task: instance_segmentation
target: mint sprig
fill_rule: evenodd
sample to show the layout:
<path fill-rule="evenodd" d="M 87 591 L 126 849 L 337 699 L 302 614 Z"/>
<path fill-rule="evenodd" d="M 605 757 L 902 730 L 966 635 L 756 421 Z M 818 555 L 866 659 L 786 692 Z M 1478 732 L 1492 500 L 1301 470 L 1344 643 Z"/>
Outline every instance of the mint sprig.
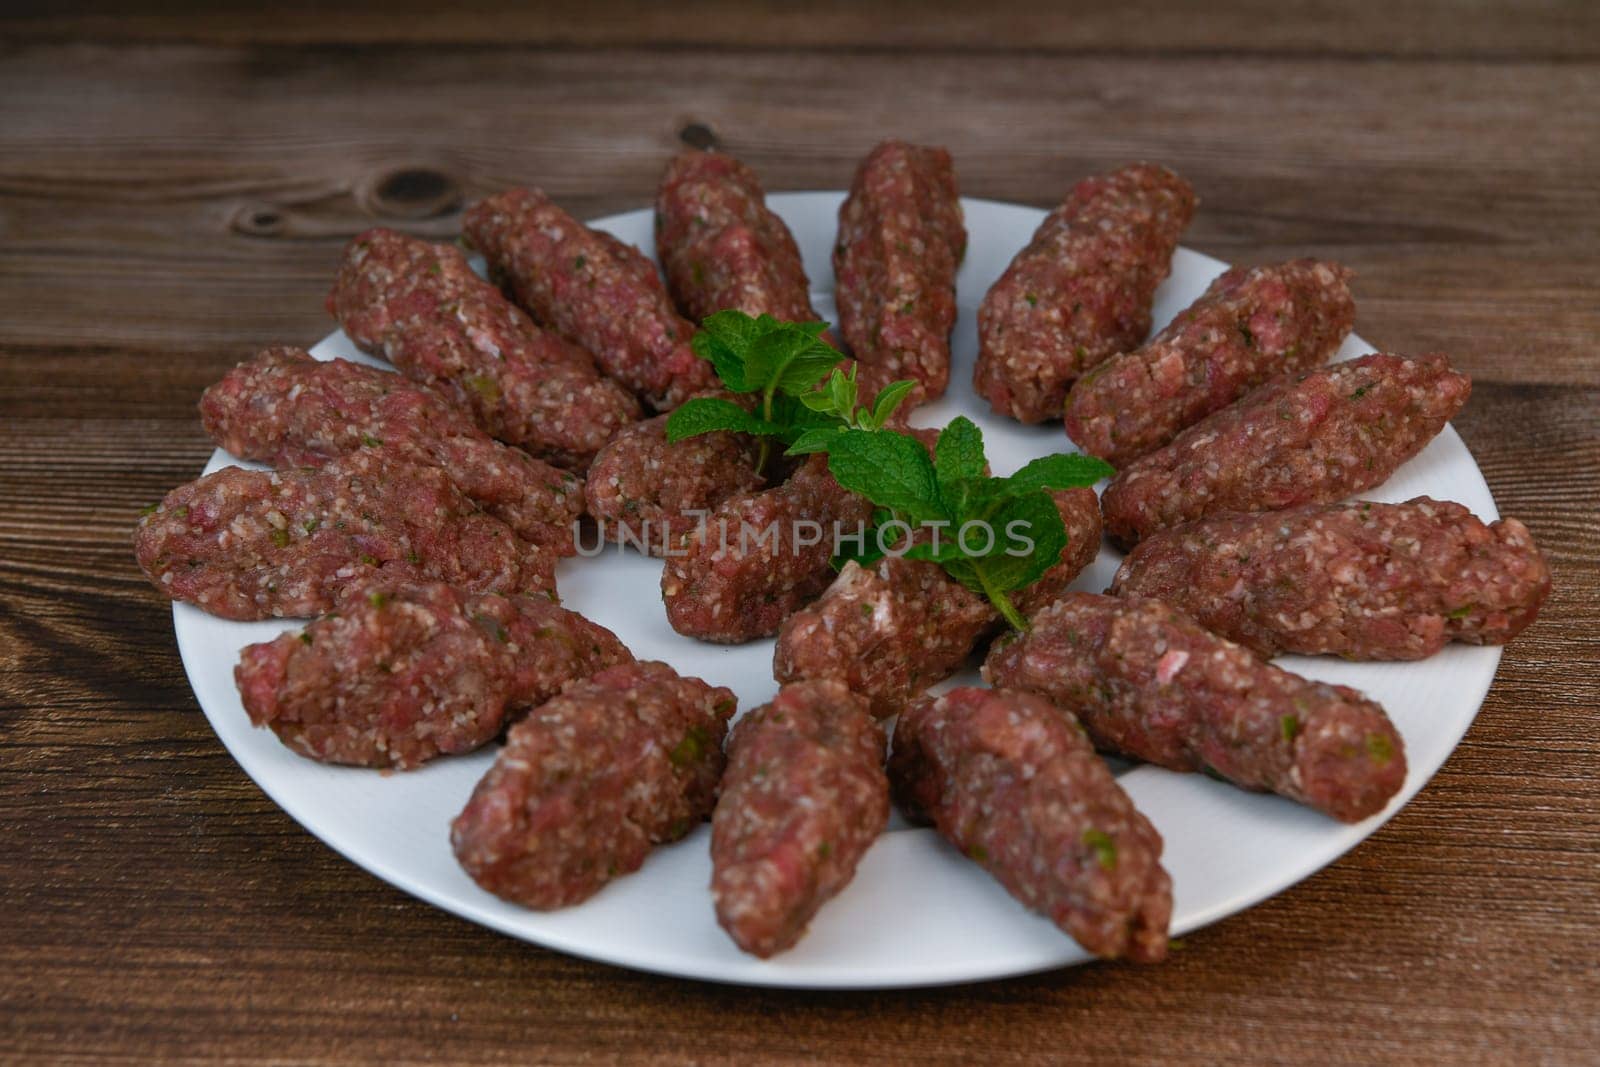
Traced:
<path fill-rule="evenodd" d="M 882 426 L 916 385 L 909 381 L 892 383 L 881 391 L 869 409 L 857 409 L 858 391 L 855 368 L 848 373 L 836 368 L 844 356 L 820 338 L 829 324 L 784 322 L 764 314 L 755 318 L 736 310 L 723 310 L 706 318 L 690 343 L 696 355 L 711 362 L 722 383 L 733 393 L 759 395 L 755 413 L 724 398 L 696 398 L 684 403 L 667 418 L 666 439 L 674 442 L 702 434 L 721 431 L 748 433 L 762 438 L 761 466 L 765 466 L 769 437 L 781 440 L 796 455 L 825 450 L 834 432 L 849 428 L 876 429 Z"/>
<path fill-rule="evenodd" d="M 987 598 L 1014 629 L 1025 630 L 1028 625 L 1007 595 L 1033 583 L 1059 561 L 1069 539 L 1050 491 L 1091 485 L 1115 471 L 1099 459 L 1073 454 L 1054 455 L 1033 461 L 1009 477 L 988 476 L 981 430 L 970 420 L 960 416 L 942 430 L 931 455 L 918 439 L 893 430 L 852 428 L 834 430 L 828 447 L 829 469 L 841 486 L 864 496 L 881 510 L 880 525 L 892 518 L 914 526 L 931 524 L 940 534 L 939 540 L 918 540 L 904 555 L 937 563 L 956 581 Z M 881 557 L 881 532 L 870 550 L 853 557 L 863 563 Z"/>

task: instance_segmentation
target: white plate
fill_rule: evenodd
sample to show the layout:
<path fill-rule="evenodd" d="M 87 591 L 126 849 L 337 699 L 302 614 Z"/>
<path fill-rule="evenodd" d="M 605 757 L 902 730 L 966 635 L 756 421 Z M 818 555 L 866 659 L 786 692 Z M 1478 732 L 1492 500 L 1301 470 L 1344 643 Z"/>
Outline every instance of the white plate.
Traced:
<path fill-rule="evenodd" d="M 929 831 L 896 824 L 871 848 L 850 887 L 822 910 L 799 947 L 766 963 L 740 953 L 716 925 L 709 895 L 708 827 L 652 855 L 641 871 L 618 880 L 583 905 L 550 914 L 523 910 L 481 891 L 454 862 L 446 829 L 495 755 L 492 749 L 397 774 L 324 766 L 291 754 L 271 732 L 250 727 L 231 676 L 239 649 L 295 625 L 287 622 L 229 623 L 182 604 L 173 608 L 177 641 L 197 698 L 222 741 L 248 774 L 290 815 L 335 850 L 389 883 L 462 917 L 556 950 L 643 970 L 748 985 L 852 988 L 932 985 L 1015 975 L 1084 961 L 1086 954 L 1048 922 L 1027 912 L 982 871 Z M 1433 775 L 1466 731 L 1491 683 L 1500 649 L 1452 645 L 1430 660 L 1409 664 L 1354 664 L 1327 658 L 1285 660 L 1285 665 L 1310 677 L 1354 686 L 1384 704 L 1405 738 L 1409 770 L 1404 789 L 1381 815 L 1349 827 L 1275 796 L 1248 794 L 1208 779 L 1140 765 L 1120 780 L 1165 839 L 1164 862 L 1175 882 L 1174 937 L 1240 911 L 1314 873 L 1377 829 Z M 772 696 L 771 640 L 733 648 L 699 643 L 671 632 L 659 600 L 659 562 L 613 548 L 597 559 L 564 561 L 557 573 L 564 604 L 611 628 L 641 658 L 653 658 L 735 690 L 744 710 Z M 1026 428 L 991 415 L 970 389 L 977 302 L 1043 217 L 1033 208 L 969 199 L 963 201 L 971 241 L 958 280 L 959 313 L 949 396 L 917 413 L 920 425 L 940 425 L 963 413 L 982 426 L 995 472 L 1008 473 L 1029 459 L 1071 447 L 1058 426 Z M 1449 428 L 1370 498 L 1398 502 L 1420 494 L 1460 501 L 1485 520 L 1498 516 L 1488 488 L 1459 437 Z M 774 194 L 768 201 L 796 233 L 822 316 L 832 319 L 830 252 L 841 193 Z M 1154 305 L 1158 327 L 1198 295 L 1225 264 L 1181 248 Z M 599 220 L 596 225 L 645 250 L 653 249 L 652 212 L 641 210 Z M 1108 547 L 1075 588 L 1103 591 L 1118 560 Z M 312 352 L 373 363 L 336 332 Z M 1338 358 L 1372 351 L 1352 336 Z M 219 449 L 206 472 L 236 461 Z"/>

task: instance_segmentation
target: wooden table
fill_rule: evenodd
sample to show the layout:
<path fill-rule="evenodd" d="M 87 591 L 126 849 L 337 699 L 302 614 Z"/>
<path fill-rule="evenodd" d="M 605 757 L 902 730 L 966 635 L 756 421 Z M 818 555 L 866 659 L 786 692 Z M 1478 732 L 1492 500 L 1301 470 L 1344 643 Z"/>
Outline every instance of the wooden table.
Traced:
<path fill-rule="evenodd" d="M 1364 15 L 1321 4 L 1297 19 L 1269 0 L 1233 0 L 1200 14 L 1146 1 L 1067 14 L 1055 6 L 576 4 L 510 18 L 458 1 L 409 17 L 280 4 L 182 17 L 48 4 L 0 27 L 0 1060 L 375 1060 L 754 1062 L 1595 1062 L 1600 1055 L 1600 682 L 1600 535 L 1600 21 L 1595 4 L 1388 4 Z M 579 961 L 504 938 L 415 901 L 337 857 L 270 803 L 224 752 L 189 694 L 166 608 L 133 567 L 128 537 L 138 509 L 196 473 L 210 450 L 193 407 L 202 388 L 266 343 L 314 341 L 329 329 L 321 301 L 343 239 L 376 221 L 447 237 L 463 203 L 514 182 L 538 182 L 582 217 L 647 203 L 663 160 L 682 140 L 714 140 L 756 166 L 771 189 L 840 187 L 868 145 L 887 133 L 952 147 L 964 193 L 1048 205 L 1086 171 L 1145 156 L 1191 177 L 1205 202 L 1185 243 L 1228 260 L 1331 255 L 1355 268 L 1362 335 L 1399 351 L 1447 350 L 1476 383 L 1458 424 L 1505 511 L 1527 520 L 1553 563 L 1557 587 L 1539 624 L 1509 650 L 1477 722 L 1434 782 L 1394 820 L 1342 861 L 1269 902 L 1190 937 L 1163 967 L 1101 965 L 956 989 L 799 995 L 666 980 Z"/>

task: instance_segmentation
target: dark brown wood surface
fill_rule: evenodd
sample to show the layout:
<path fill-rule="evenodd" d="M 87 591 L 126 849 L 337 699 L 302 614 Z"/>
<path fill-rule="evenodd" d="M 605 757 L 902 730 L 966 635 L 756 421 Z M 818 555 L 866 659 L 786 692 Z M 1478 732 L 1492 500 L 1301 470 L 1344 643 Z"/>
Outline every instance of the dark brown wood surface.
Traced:
<path fill-rule="evenodd" d="M 1600 1059 L 1600 75 L 1600 11 L 1593 3 L 1286 5 L 1259 0 L 1203 5 L 1137 5 L 563 4 L 512 17 L 466 2 L 417 13 L 269 4 L 128 15 L 124 5 L 7 5 L 0 51 L 0 1061 L 930 1062 L 1593 1063 Z M 1476 379 L 1473 400 L 1457 422 L 1504 511 L 1526 519 L 1552 561 L 1557 587 L 1541 621 L 1508 651 L 1481 715 L 1443 770 L 1410 806 L 1342 861 L 1270 901 L 1194 935 L 1161 967 L 1100 965 L 964 988 L 805 995 L 668 980 L 574 960 L 498 936 L 415 901 L 335 856 L 270 803 L 223 751 L 192 698 L 173 642 L 169 611 L 134 568 L 127 539 L 138 508 L 197 471 L 210 450 L 194 412 L 198 393 L 235 361 L 272 342 L 310 343 L 330 329 L 320 305 L 342 239 L 377 220 L 432 235 L 454 234 L 463 202 L 513 182 L 538 182 L 582 216 L 645 204 L 662 162 L 686 134 L 716 140 L 757 167 L 771 189 L 839 187 L 867 145 L 889 133 L 952 147 L 965 193 L 1047 205 L 1088 169 L 1146 156 L 1191 177 L 1205 202 L 1185 243 L 1232 261 L 1328 254 L 1356 268 L 1360 333 L 1398 351 L 1445 349 Z"/>

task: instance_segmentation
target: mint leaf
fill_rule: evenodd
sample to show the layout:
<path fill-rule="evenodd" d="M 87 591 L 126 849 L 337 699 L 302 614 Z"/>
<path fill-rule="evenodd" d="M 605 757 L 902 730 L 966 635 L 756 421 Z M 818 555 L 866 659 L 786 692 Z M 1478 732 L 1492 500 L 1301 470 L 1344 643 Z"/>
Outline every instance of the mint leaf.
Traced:
<path fill-rule="evenodd" d="M 745 382 L 761 389 L 772 389 L 796 394 L 813 387 L 826 378 L 842 357 L 839 352 L 793 324 L 780 323 L 763 315 L 758 324 L 771 323 L 769 327 L 752 339 L 746 350 L 743 372 Z"/>
<path fill-rule="evenodd" d="M 913 380 L 898 380 L 884 387 L 879 393 L 872 406 L 870 418 L 872 428 L 881 428 L 916 387 L 918 383 Z"/>
<path fill-rule="evenodd" d="M 722 398 L 702 397 L 689 400 L 671 413 L 666 424 L 666 437 L 669 442 L 675 442 L 703 434 L 720 431 L 744 432 L 759 435 L 773 435 L 780 432 L 780 427 L 748 412 L 735 403 Z"/>
<path fill-rule="evenodd" d="M 851 372 L 833 371 L 827 381 L 827 392 L 832 405 L 833 413 L 847 420 L 855 410 L 858 391 L 854 365 Z"/>
<path fill-rule="evenodd" d="M 1032 461 L 1004 480 L 1009 488 L 1019 492 L 1024 492 L 1035 489 L 1063 489 L 1092 486 L 1102 479 L 1112 477 L 1116 472 L 1112 466 L 1097 458 L 1077 453 L 1062 453 L 1043 457 Z"/>
<path fill-rule="evenodd" d="M 830 451 L 843 431 L 842 427 L 823 427 L 805 430 L 790 444 L 785 453 L 790 456 L 798 456 Z"/>
<path fill-rule="evenodd" d="M 940 432 L 935 448 L 935 467 L 941 493 L 948 504 L 952 503 L 947 489 L 966 479 L 984 478 L 986 464 L 982 432 L 971 420 L 963 416 L 952 421 Z"/>
<path fill-rule="evenodd" d="M 762 315 L 756 319 L 741 311 L 730 309 L 716 312 L 702 320 L 701 331 L 720 343 L 743 355 L 757 338 L 780 324 L 769 315 Z"/>
<path fill-rule="evenodd" d="M 829 470 L 842 487 L 865 496 L 874 503 L 901 513 L 913 524 L 930 519 L 948 519 L 939 498 L 934 466 L 924 446 L 915 438 L 893 431 L 849 429 L 840 432 L 829 450 Z"/>
<path fill-rule="evenodd" d="M 923 541 L 910 546 L 904 554 L 907 558 L 935 562 L 943 565 L 966 558 L 961 549 L 954 539 L 954 531 L 942 531 L 937 549 L 930 541 Z"/>
<path fill-rule="evenodd" d="M 834 398 L 829 390 L 813 390 L 801 394 L 798 399 L 809 410 L 821 413 L 831 413 L 835 411 L 837 406 Z"/>
<path fill-rule="evenodd" d="M 1053 500 L 1042 490 L 1027 495 L 1009 497 L 988 521 L 995 535 L 995 547 L 978 561 L 979 570 L 989 588 L 999 592 L 1007 592 L 1025 587 L 1035 581 L 1059 561 L 1068 539 L 1064 524 Z M 1019 555 L 1009 553 L 1028 549 L 1031 542 L 1031 550 Z"/>
<path fill-rule="evenodd" d="M 753 392 L 758 387 L 747 383 L 745 378 L 743 349 L 734 347 L 724 340 L 704 331 L 696 333 L 691 339 L 691 348 L 697 356 L 711 362 L 718 376 L 730 390 L 739 393 Z"/>

